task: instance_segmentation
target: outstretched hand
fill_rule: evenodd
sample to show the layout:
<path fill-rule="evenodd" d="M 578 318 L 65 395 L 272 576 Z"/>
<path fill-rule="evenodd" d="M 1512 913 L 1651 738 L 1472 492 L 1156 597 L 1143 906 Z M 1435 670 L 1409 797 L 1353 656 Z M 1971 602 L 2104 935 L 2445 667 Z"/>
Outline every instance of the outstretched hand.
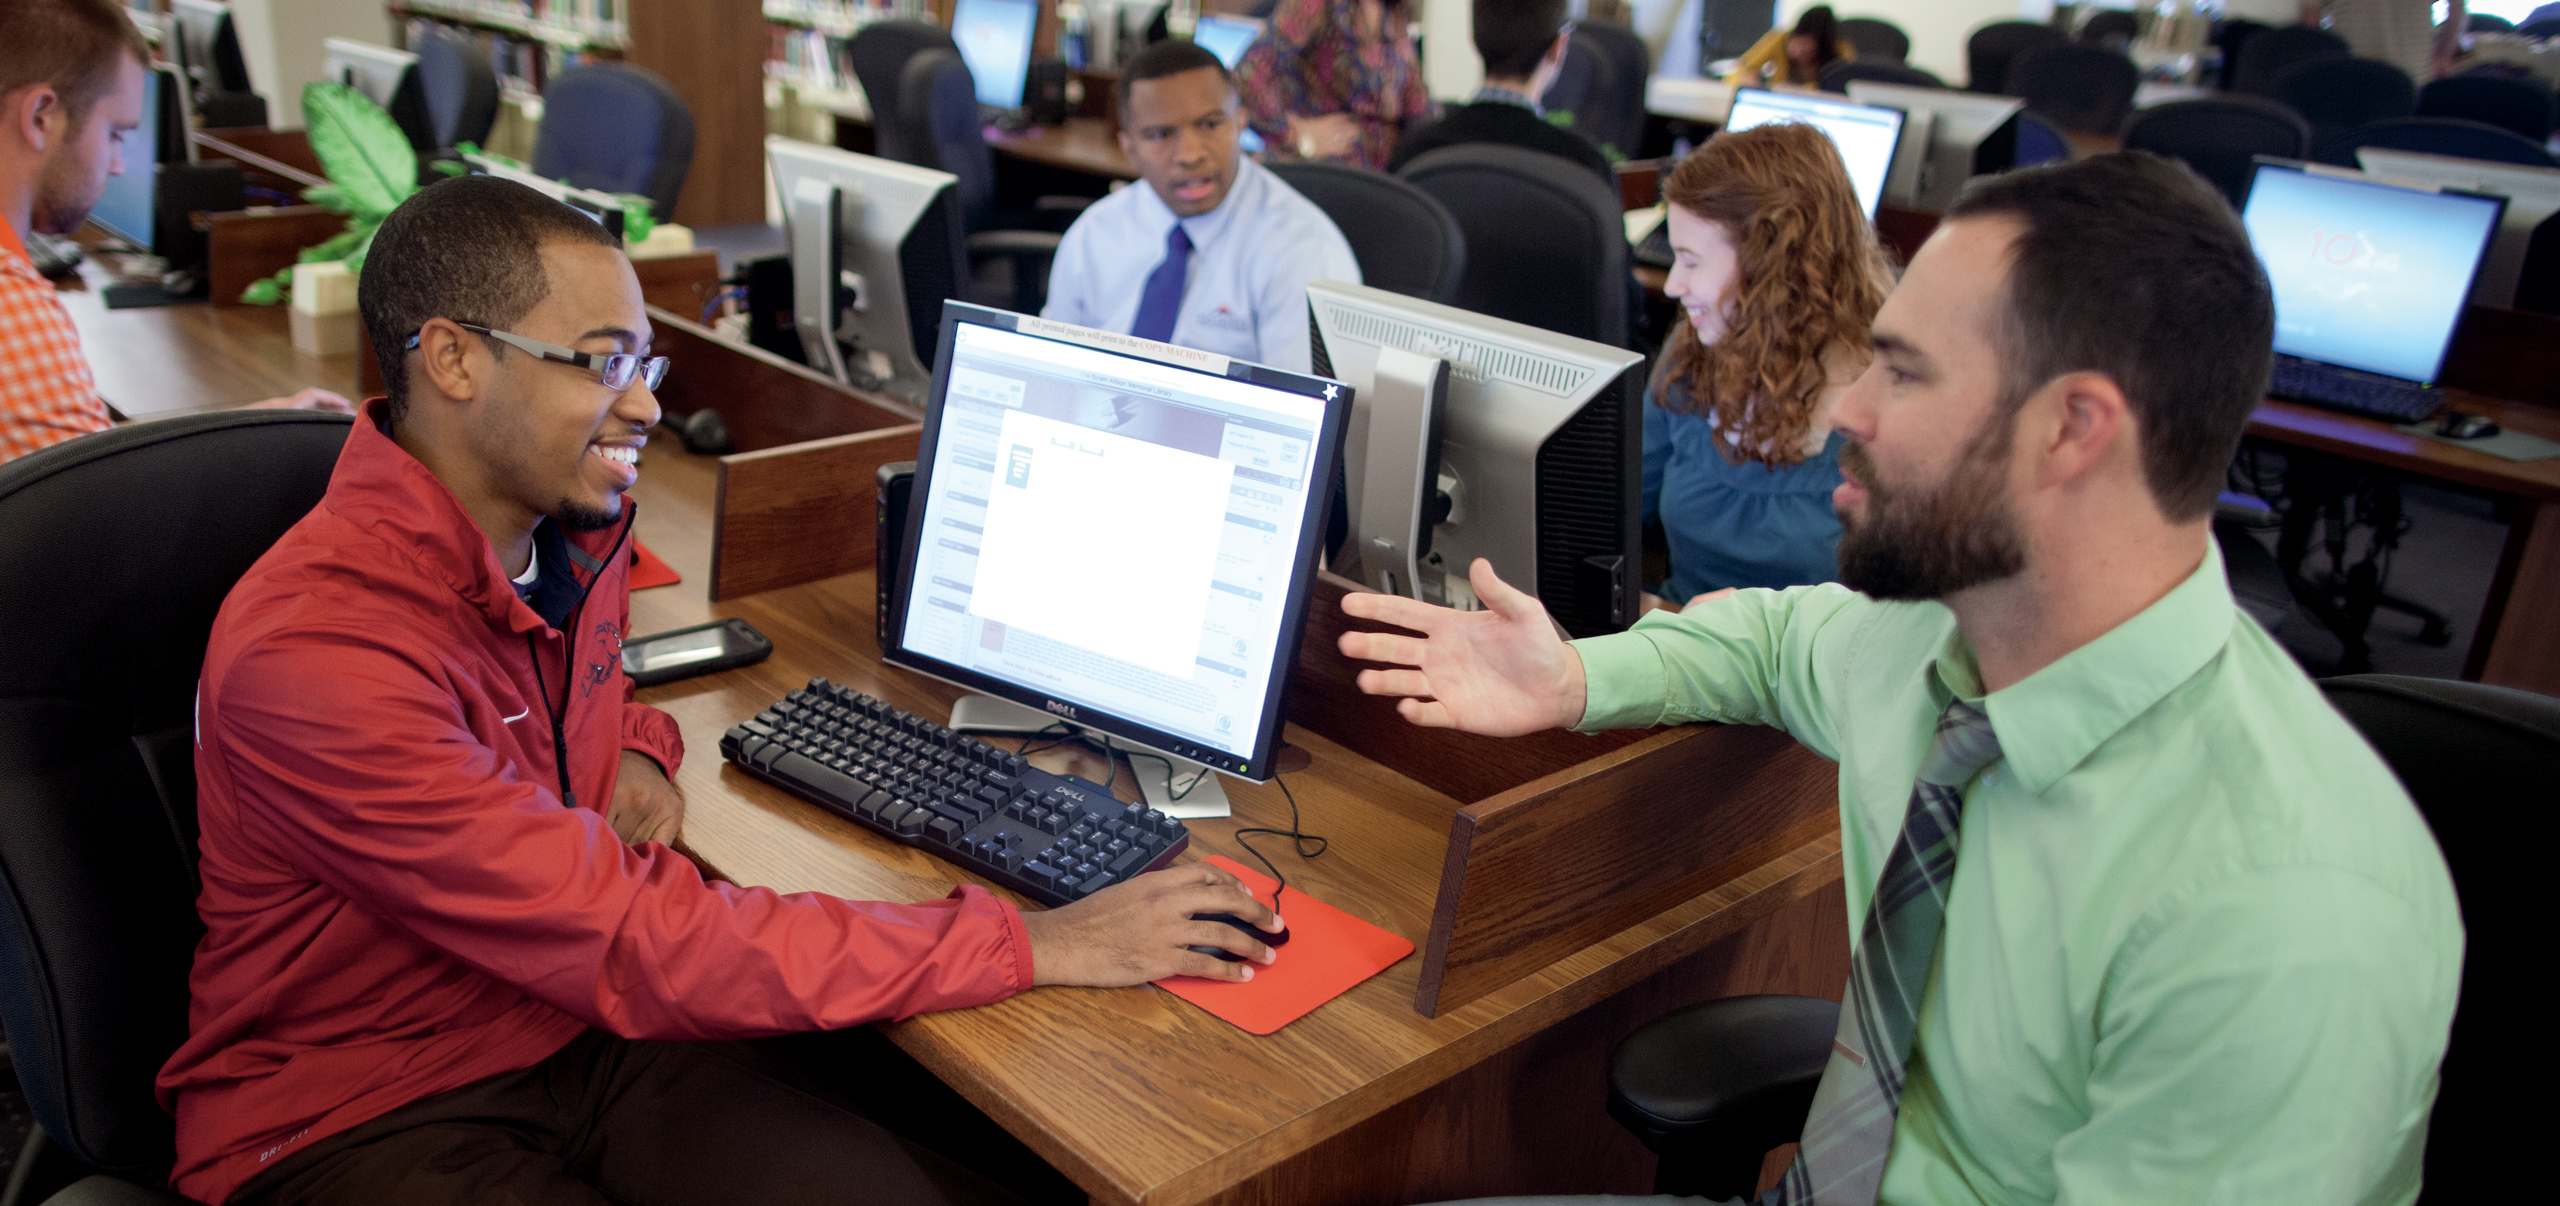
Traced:
<path fill-rule="evenodd" d="M 1387 594 L 1355 593 L 1343 596 L 1345 613 L 1418 631 L 1424 636 L 1349 631 L 1339 639 L 1340 652 L 1355 660 L 1391 663 L 1411 669 L 1362 670 L 1357 677 L 1360 689 L 1369 694 L 1403 696 L 1397 709 L 1409 722 L 1426 727 L 1449 727 L 1491 736 L 1513 736 L 1580 723 L 1586 704 L 1585 674 L 1578 654 L 1559 637 L 1541 602 L 1502 581 L 1482 557 L 1470 566 L 1470 583 L 1489 610 L 1464 612 Z"/>

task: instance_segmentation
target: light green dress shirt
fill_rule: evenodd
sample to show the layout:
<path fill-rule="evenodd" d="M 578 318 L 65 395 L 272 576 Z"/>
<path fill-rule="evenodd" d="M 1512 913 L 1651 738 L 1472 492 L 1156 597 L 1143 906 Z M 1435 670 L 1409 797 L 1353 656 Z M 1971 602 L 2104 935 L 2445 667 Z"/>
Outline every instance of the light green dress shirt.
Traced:
<path fill-rule="evenodd" d="M 2392 774 L 2276 643 L 2235 608 L 2215 549 L 2189 578 L 2144 612 L 2016 684 L 1984 696 L 1971 649 L 1942 604 L 1878 603 L 1835 584 L 1746 592 L 1678 614 L 1652 613 L 1629 632 L 1576 642 L 1590 684 L 1584 731 L 1700 720 L 1775 725 L 1839 765 L 1844 877 L 1853 943 L 1941 711 L 1952 695 L 1982 702 L 2004 752 L 1969 788 L 1938 962 L 1923 1000 L 1881 1200 L 1892 1203 L 2410 1203 L 2418 1191 L 2427 1120 L 2456 999 L 2464 937 L 2450 879 L 2429 831 Z"/>

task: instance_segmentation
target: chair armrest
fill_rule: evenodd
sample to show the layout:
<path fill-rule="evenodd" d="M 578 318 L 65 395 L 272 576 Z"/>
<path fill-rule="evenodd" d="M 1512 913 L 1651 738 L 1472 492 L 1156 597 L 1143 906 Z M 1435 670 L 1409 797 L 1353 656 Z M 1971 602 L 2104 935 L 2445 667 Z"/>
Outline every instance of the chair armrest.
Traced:
<path fill-rule="evenodd" d="M 1052 258 L 1060 245 L 1063 236 L 1057 233 L 1021 230 L 995 230 L 969 235 L 967 239 L 968 254 L 973 262 L 995 256 Z"/>
<path fill-rule="evenodd" d="M 43 1206 L 195 1206 L 192 1200 L 171 1192 L 101 1175 L 92 1175 L 78 1181 L 47 1198 Z"/>
<path fill-rule="evenodd" d="M 1091 206 L 1098 199 L 1084 196 L 1060 195 L 1043 195 L 1034 200 L 1034 209 L 1038 211 L 1051 212 L 1080 213 Z"/>
<path fill-rule="evenodd" d="M 1832 1046 L 1840 1005 L 1819 998 L 1762 995 L 1727 998 L 1677 1010 L 1630 1036 L 1613 1055 L 1609 1075 L 1609 1113 L 1662 1159 L 1656 1192 L 1702 1194 L 1710 1198 L 1752 1198 L 1761 1164 L 1769 1149 L 1798 1139 Z"/>

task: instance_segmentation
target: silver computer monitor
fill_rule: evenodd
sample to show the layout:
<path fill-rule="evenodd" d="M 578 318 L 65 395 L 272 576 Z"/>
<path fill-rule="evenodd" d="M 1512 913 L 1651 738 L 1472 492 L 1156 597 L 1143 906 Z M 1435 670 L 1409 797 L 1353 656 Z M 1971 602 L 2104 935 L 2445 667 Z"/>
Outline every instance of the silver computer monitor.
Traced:
<path fill-rule="evenodd" d="M 1215 55 L 1228 68 L 1233 69 L 1254 41 L 1260 37 L 1264 27 L 1263 22 L 1249 18 L 1203 14 L 1197 19 L 1192 36 L 1193 42 Z"/>
<path fill-rule="evenodd" d="M 2499 197 L 2401 187 L 2348 171 L 2260 161 L 2242 213 L 2243 224 L 2271 282 L 2276 312 L 2275 352 L 2346 368 L 2428 384 L 2436 379 L 2504 203 Z"/>
<path fill-rule="evenodd" d="M 2372 176 L 2429 187 L 2498 195 L 2507 198 L 2507 206 L 2468 299 L 2474 304 L 2513 307 L 2528 253 L 2538 231 L 2552 224 L 2553 213 L 2560 212 L 2560 169 L 2490 162 L 2367 146 L 2357 151 L 2360 165 Z"/>
<path fill-rule="evenodd" d="M 416 149 L 430 151 L 439 149 L 428 112 L 416 54 L 346 38 L 331 37 L 324 40 L 325 68 L 323 78 L 355 88 L 382 107 L 395 121 Z"/>
<path fill-rule="evenodd" d="M 951 35 L 975 83 L 979 103 L 1002 111 L 1021 107 L 1039 14 L 1037 0 L 957 0 L 951 18 Z"/>
<path fill-rule="evenodd" d="M 1931 115 L 1926 135 L 1926 154 L 1888 184 L 1887 199 L 1898 205 L 1930 212 L 1945 212 L 1966 181 L 1974 175 L 2008 170 L 2015 155 L 2015 119 L 2026 103 L 2019 98 L 1853 80 L 1847 86 L 1851 100 L 1902 109 L 1916 119 L 1923 111 Z"/>
<path fill-rule="evenodd" d="M 1900 142 L 1906 114 L 1897 107 L 1759 88 L 1738 89 L 1723 129 L 1733 133 L 1769 124 L 1794 123 L 1811 125 L 1829 137 L 1837 149 L 1866 215 L 1873 219 L 1882 200 Z"/>
<path fill-rule="evenodd" d="M 794 284 L 793 315 L 808 364 L 848 384 L 889 393 L 920 406 L 930 381 L 942 302 L 959 295 L 967 274 L 956 177 L 947 173 L 775 136 L 765 146 L 784 216 Z"/>
<path fill-rule="evenodd" d="M 170 0 L 168 23 L 177 36 L 163 43 L 175 42 L 173 58 L 181 65 L 199 97 L 207 93 L 245 93 L 253 89 L 229 6 L 216 0 Z"/>
<path fill-rule="evenodd" d="M 1027 712 L 1029 729 L 1072 725 L 1244 779 L 1268 781 L 1280 750 L 1284 691 L 1296 661 L 1335 459 L 1351 395 L 1339 383 L 1170 345 L 954 302 L 945 308 L 891 607 L 902 620 L 884 660 L 968 687 Z M 974 700 L 960 701 L 953 727 L 1005 729 L 1013 722 L 979 720 Z"/>
<path fill-rule="evenodd" d="M 618 240 L 624 238 L 625 216 L 623 201 L 610 194 L 575 187 L 544 177 L 483 154 L 464 154 L 461 159 L 471 174 L 493 176 L 525 185 L 589 216 Z"/>
<path fill-rule="evenodd" d="M 1507 582 L 1538 597 L 1564 629 L 1579 637 L 1621 630 L 1635 621 L 1641 598 L 1641 398 L 1644 358 L 1633 352 L 1378 289 L 1326 280 L 1309 287 L 1316 373 L 1348 382 L 1363 400 L 1345 444 L 1344 474 L 1351 531 L 1339 559 L 1369 585 L 1465 609 L 1478 605 L 1466 578 L 1473 559 L 1484 556 Z"/>

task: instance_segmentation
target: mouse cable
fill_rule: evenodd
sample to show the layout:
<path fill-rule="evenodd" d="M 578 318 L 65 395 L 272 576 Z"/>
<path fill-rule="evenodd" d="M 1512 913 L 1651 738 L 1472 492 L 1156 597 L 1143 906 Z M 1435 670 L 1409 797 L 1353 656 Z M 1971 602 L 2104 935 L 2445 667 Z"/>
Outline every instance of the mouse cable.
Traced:
<path fill-rule="evenodd" d="M 1138 750 L 1118 750 L 1106 737 L 1104 744 L 1108 751 L 1133 759 L 1145 758 L 1162 763 L 1166 768 L 1166 784 L 1169 801 L 1180 801 L 1215 772 L 1205 766 L 1188 782 L 1176 787 L 1174 778 L 1175 766 L 1171 759 L 1162 755 Z"/>
<path fill-rule="evenodd" d="M 1291 808 L 1291 820 L 1288 828 L 1248 827 L 1235 830 L 1235 838 L 1239 846 L 1258 861 L 1271 874 L 1276 886 L 1270 903 L 1274 912 L 1278 913 L 1280 897 L 1287 887 L 1286 879 L 1269 859 L 1248 841 L 1248 835 L 1267 835 L 1288 838 L 1299 858 L 1310 859 L 1322 855 L 1329 847 L 1329 838 L 1303 832 L 1298 802 L 1282 776 L 1275 772 L 1272 781 L 1280 787 Z"/>

